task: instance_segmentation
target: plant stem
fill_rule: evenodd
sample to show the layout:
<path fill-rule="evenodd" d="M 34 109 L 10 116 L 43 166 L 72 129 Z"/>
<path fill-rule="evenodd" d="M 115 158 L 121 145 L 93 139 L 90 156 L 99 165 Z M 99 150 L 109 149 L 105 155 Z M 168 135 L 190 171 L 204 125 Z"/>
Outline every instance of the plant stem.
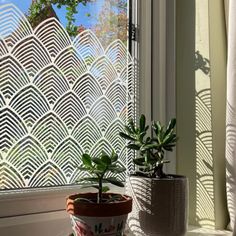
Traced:
<path fill-rule="evenodd" d="M 102 199 L 102 178 L 99 178 L 99 190 L 98 194 L 97 203 L 101 203 Z"/>

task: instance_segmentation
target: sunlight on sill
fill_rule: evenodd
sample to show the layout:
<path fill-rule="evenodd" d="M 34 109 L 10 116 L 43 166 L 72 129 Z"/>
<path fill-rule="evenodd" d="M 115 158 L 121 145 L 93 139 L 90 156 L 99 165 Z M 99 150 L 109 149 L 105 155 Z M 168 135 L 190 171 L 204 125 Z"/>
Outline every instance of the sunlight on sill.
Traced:
<path fill-rule="evenodd" d="M 194 226 L 189 226 L 187 235 L 185 236 L 232 236 L 232 232 L 224 230 L 215 230 L 203 228 L 198 227 Z"/>
<path fill-rule="evenodd" d="M 188 231 L 186 235 L 187 236 L 233 236 L 232 233 L 232 232 L 224 230 L 215 230 L 203 228 L 198 227 L 194 226 L 190 226 L 188 227 Z M 128 230 L 125 232 L 125 236 L 136 236 L 128 231 Z"/>

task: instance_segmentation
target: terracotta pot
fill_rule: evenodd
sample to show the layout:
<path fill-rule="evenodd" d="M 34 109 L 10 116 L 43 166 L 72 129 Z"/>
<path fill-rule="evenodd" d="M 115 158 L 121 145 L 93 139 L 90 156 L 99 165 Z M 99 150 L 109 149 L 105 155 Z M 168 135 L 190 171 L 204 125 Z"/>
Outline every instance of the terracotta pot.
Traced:
<path fill-rule="evenodd" d="M 186 177 L 182 176 L 172 175 L 171 178 L 158 179 L 154 179 L 132 176 L 128 178 L 126 188 L 126 193 L 130 195 L 133 199 L 133 211 L 129 214 L 128 221 L 129 230 L 136 236 L 184 236 L 187 230 L 188 208 L 188 181 Z"/>
<path fill-rule="evenodd" d="M 128 213 L 132 211 L 132 198 L 126 195 L 121 195 L 122 200 L 108 203 L 95 203 L 75 201 L 76 198 L 96 199 L 97 195 L 96 193 L 80 193 L 72 195 L 67 198 L 67 211 L 70 215 L 72 224 L 73 231 L 76 236 L 122 236 L 124 231 Z M 118 194 L 105 193 L 107 194 L 103 194 L 103 197 L 108 199 L 108 196 L 113 196 Z"/>

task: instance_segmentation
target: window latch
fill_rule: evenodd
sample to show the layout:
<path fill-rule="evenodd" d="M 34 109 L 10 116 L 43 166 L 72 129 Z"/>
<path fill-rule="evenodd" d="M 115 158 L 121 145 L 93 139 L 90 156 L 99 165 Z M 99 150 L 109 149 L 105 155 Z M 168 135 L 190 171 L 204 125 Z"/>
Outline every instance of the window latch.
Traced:
<path fill-rule="evenodd" d="M 135 24 L 131 24 L 130 30 L 131 40 L 136 41 L 138 41 L 138 28 Z"/>

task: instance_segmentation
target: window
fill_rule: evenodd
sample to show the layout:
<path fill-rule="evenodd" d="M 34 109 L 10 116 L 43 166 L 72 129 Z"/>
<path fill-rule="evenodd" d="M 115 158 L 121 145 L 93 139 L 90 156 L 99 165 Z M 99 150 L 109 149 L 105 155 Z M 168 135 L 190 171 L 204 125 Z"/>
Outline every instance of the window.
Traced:
<path fill-rule="evenodd" d="M 81 153 L 88 152 L 95 156 L 100 154 L 102 150 L 109 153 L 114 149 L 120 156 L 120 165 L 125 166 L 129 164 L 124 141 L 118 134 L 122 129 L 128 118 L 134 118 L 136 114 L 134 103 L 136 103 L 134 62 L 128 50 L 128 14 L 129 2 L 125 0 L 106 0 L 88 1 L 85 5 L 78 3 L 78 14 L 75 18 L 76 36 L 71 31 L 72 27 L 68 28 L 64 19 L 65 9 L 59 9 L 55 6 L 50 4 L 42 7 L 38 16 L 33 18 L 32 9 L 37 2 L 23 1 L 22 5 L 13 0 L 9 3 L 0 5 L 0 127 L 0 189 L 13 189 L 34 187 L 57 186 L 67 185 L 75 182 L 83 174 L 74 167 L 81 164 Z M 14 3 L 20 5 L 21 11 Z M 26 14 L 27 8 L 31 9 Z M 119 177 L 124 179 L 124 175 Z"/>
<path fill-rule="evenodd" d="M 132 80 L 128 84 L 122 80 L 118 87 L 121 88 L 128 87 L 129 93 L 128 95 L 127 90 L 122 89 L 118 91 L 115 89 L 111 90 L 115 92 L 116 96 L 111 96 L 111 92 L 109 95 L 117 105 L 108 106 L 113 108 L 116 110 L 111 114 L 122 114 L 118 112 L 123 102 L 117 102 L 117 93 L 119 95 L 122 90 L 123 99 L 125 95 L 125 104 L 128 105 L 128 110 L 124 110 L 123 117 L 135 117 L 140 113 L 146 113 L 149 121 L 150 119 L 151 110 L 159 107 L 156 103 L 157 101 L 161 101 L 164 97 L 162 92 L 164 91 L 162 86 L 157 86 L 159 80 L 164 81 L 164 75 L 162 66 L 164 61 L 158 58 L 165 58 L 165 54 L 166 44 L 164 39 L 165 37 L 165 13 L 166 9 L 170 9 L 169 6 L 165 7 L 165 1 L 154 1 L 152 6 L 152 0 L 147 0 L 143 1 L 139 0 L 130 0 L 129 5 L 131 8 L 128 14 L 131 27 L 131 23 L 135 22 L 135 27 L 132 27 L 132 33 L 137 33 L 138 37 L 132 37 L 134 40 L 126 42 L 120 38 L 119 38 L 124 46 L 117 47 L 117 43 L 112 45 L 109 56 L 112 60 L 116 58 L 116 55 L 122 56 L 128 59 L 130 58 L 126 52 L 128 47 L 131 52 L 134 59 L 135 67 L 139 68 L 134 70 L 132 66 L 126 62 L 129 66 L 126 71 L 130 78 L 130 80 L 134 74 L 134 83 L 131 82 Z M 70 226 L 68 218 L 64 211 L 65 205 L 65 196 L 71 192 L 76 192 L 75 187 L 65 186 L 61 187 L 62 182 L 58 182 L 59 187 L 39 188 L 30 188 L 17 190 L 11 188 L 13 186 L 5 186 L 0 193 L 0 229 L 1 235 L 5 236 L 13 235 L 17 232 L 18 235 L 30 236 L 34 231 L 34 236 L 45 235 L 43 236 L 56 235 L 67 235 L 70 230 Z M 101 47 L 97 47 L 98 40 L 101 42 L 103 50 L 108 46 L 104 44 L 110 44 L 111 42 L 106 43 L 106 40 L 102 40 L 99 36 L 100 32 L 96 33 L 96 37 L 88 31 L 89 25 L 86 25 L 85 28 L 79 27 L 80 38 L 76 41 L 78 46 L 82 43 L 89 43 L 93 42 L 93 50 L 91 50 L 92 55 L 99 55 Z M 61 73 L 50 65 L 56 62 L 56 56 L 60 47 L 55 46 L 51 41 L 46 45 L 50 48 L 50 52 L 54 54 L 53 59 L 53 63 L 50 62 L 48 66 L 44 66 L 49 69 L 43 74 L 49 78 L 42 84 L 39 83 L 41 77 L 38 77 L 37 84 L 41 85 L 41 89 L 45 91 L 44 99 L 52 90 L 45 90 L 45 86 L 53 74 L 59 81 L 63 81 Z M 67 45 L 69 39 L 66 35 L 64 28 L 66 27 L 66 23 L 59 16 L 60 24 L 56 23 L 59 21 L 46 20 L 49 24 L 38 26 L 38 36 L 42 37 L 44 41 L 49 39 L 41 32 L 53 32 L 52 26 L 57 26 L 58 32 L 63 35 L 63 43 L 59 40 L 57 45 Z M 93 68 L 94 77 L 98 78 L 101 74 L 102 65 L 102 59 L 97 65 L 95 70 L 91 61 L 95 59 L 91 56 L 87 56 L 84 54 L 78 58 L 81 61 L 85 60 L 85 64 L 90 63 L 87 68 L 90 72 Z M 59 125 L 62 123 L 55 122 L 51 125 L 55 125 L 65 132 L 72 132 L 73 128 L 69 129 L 74 125 L 73 116 L 65 116 L 66 118 L 55 119 L 56 121 L 61 120 L 64 122 L 66 121 L 66 125 Z M 63 69 L 63 74 L 65 70 L 70 78 L 69 90 L 76 79 L 74 75 L 85 73 L 87 72 L 82 65 L 79 70 L 68 70 L 68 63 Z M 0 18 L 4 23 L 0 23 L 0 29 L 5 24 L 9 24 L 3 19 L 11 15 L 13 22 L 13 27 L 19 18 L 12 16 L 12 11 L 7 13 L 4 9 L 6 15 Z M 19 4 L 20 9 L 25 13 L 30 5 L 30 1 L 15 1 L 16 4 Z M 68 139 L 67 142 L 68 147 L 72 147 L 76 155 L 81 151 L 81 147 L 73 145 L 74 143 L 72 139 Z M 2 53 L 10 54 L 6 50 L 6 45 L 3 41 L 3 36 L 1 35 L 0 53 L 2 59 Z M 52 158 L 53 152 L 53 142 L 45 142 L 50 154 L 44 158 Z M 115 147 L 118 148 L 122 145 L 119 140 L 115 140 L 112 131 L 109 137 L 113 141 L 112 148 L 115 142 Z M 57 178 L 53 179 L 50 183 L 50 185 L 55 184 L 54 180 L 58 178 L 67 180 L 64 175 L 58 177 L 57 168 L 54 168 L 55 172 L 53 172 Z M 86 14 L 90 12 L 84 10 L 78 13 L 81 14 L 86 18 L 86 23 L 93 20 Z M 68 60 L 64 53 L 57 62 L 60 66 L 64 64 L 61 62 Z M 53 105 L 58 98 L 56 95 L 50 97 L 51 105 L 49 102 L 49 109 Z M 96 85 L 92 91 L 93 95 L 104 89 L 97 86 Z M 119 70 L 118 74 L 122 76 L 121 71 L 122 64 L 116 63 L 116 67 L 115 71 Z M 73 58 L 79 56 L 70 49 L 68 55 L 69 57 Z M 115 68 L 108 70 L 110 74 L 106 74 L 106 78 L 111 79 Z M 100 132 L 103 135 L 107 131 L 101 130 L 99 132 L 93 133 L 92 142 Z M 151 11 L 156 12 L 158 7 L 159 15 L 157 13 L 152 25 L 152 16 Z M 89 47 L 80 47 L 82 53 L 89 53 Z M 46 126 L 41 125 L 42 129 L 37 129 L 36 133 L 40 136 Z M 89 97 L 87 97 L 86 103 L 89 107 L 93 100 Z M 68 99 L 64 101 L 65 106 L 61 105 L 58 109 L 60 112 L 62 107 L 65 108 L 68 103 Z M 36 122 L 33 122 L 29 119 L 31 126 L 30 131 L 31 133 Z M 57 157 L 65 157 L 67 162 L 68 154 L 63 153 Z M 9 105 L 10 99 L 2 98 L 2 105 L 7 101 Z M 34 76 L 36 66 L 32 66 L 33 69 L 29 70 Z M 104 88 L 109 80 L 102 79 Z M 25 29 L 23 36 L 25 35 L 30 38 L 27 34 L 32 34 Z M 2 163 L 6 158 L 6 154 L 0 157 Z M 78 132 L 77 135 L 82 139 L 83 132 Z M 71 169 L 67 169 L 68 171 L 66 176 L 71 176 Z M 89 128 L 90 132 L 93 128 L 94 123 L 88 122 L 92 128 Z M 87 149 L 82 151 L 90 150 L 89 141 L 86 145 Z M 152 31 L 154 27 L 157 34 L 154 37 Z M 174 56 L 171 54 L 166 56 L 174 60 Z M 87 113 L 87 108 L 85 107 L 81 114 Z M 13 66 L 14 73 L 19 73 L 20 70 L 16 70 Z M 123 156 L 123 162 L 129 160 L 125 156 Z M 158 95 L 153 98 L 153 103 L 151 102 L 152 98 L 152 94 Z M 65 16 L 65 10 L 62 6 L 63 16 Z M 88 126 L 83 126 L 85 131 L 87 132 Z M 103 119 L 97 120 L 101 122 L 100 124 L 104 124 Z M 86 94 L 88 90 L 84 89 L 85 93 L 81 94 L 81 96 Z M 27 57 L 26 52 L 20 55 Z M 53 7 L 54 11 L 57 13 L 58 9 Z M 38 110 L 38 106 L 30 106 Z M 109 142 L 105 142 L 109 150 Z M 105 96 L 104 95 L 102 101 L 106 101 Z M 45 122 L 50 120 L 51 114 Z M 156 41 L 159 37 L 160 36 L 161 41 Z M 2 66 L 0 67 L 0 73 L 2 73 Z M 50 174 L 49 168 L 45 170 Z M 0 179 L 1 189 L 3 187 L 2 183 Z M 35 50 L 39 50 L 39 47 L 35 47 Z M 123 49 L 122 53 L 120 53 L 119 49 Z M 160 48 L 163 54 L 158 52 Z M 83 81 L 89 81 L 85 77 Z M 116 126 L 118 127 L 122 124 L 121 122 Z M 172 49 L 172 45 L 170 46 L 168 50 Z M 4 170 L 5 175 L 9 173 Z M 1 3 L 0 8 L 1 10 L 3 6 Z M 4 171 L 3 170 L 1 165 L 0 171 Z M 45 185 L 49 184 L 44 180 Z M 22 40 L 22 44 L 24 44 L 25 40 Z M 33 59 L 32 63 L 37 63 Z M 171 66 L 171 72 L 173 72 L 173 68 Z M 110 119 L 110 114 L 106 118 Z M 15 176 L 18 172 L 13 172 Z M 5 179 L 3 183 L 8 183 Z M 92 11 L 92 2 L 90 10 Z M 131 35 L 129 35 L 129 40 L 131 39 Z M 23 101 L 21 104 L 26 105 Z M 101 126 L 106 129 L 105 125 Z M 60 140 L 60 135 L 59 138 L 54 140 Z M 138 31 L 134 28 L 138 27 Z M 12 39 L 16 39 L 15 35 Z M 83 83 L 83 87 L 87 84 Z M 129 162 L 125 164 L 129 166 Z M 28 99 L 23 100 L 28 102 Z M 111 0 L 112 3 L 116 1 Z M 102 29 L 106 27 L 99 27 Z M 4 64 L 1 59 L 0 62 Z M 139 81 L 136 80 L 138 76 Z M 94 79 L 90 81 L 97 81 Z M 108 104 L 104 102 L 101 104 Z M 111 16 L 109 13 L 107 16 Z M 43 28 L 46 31 L 42 31 Z M 30 79 L 33 79 L 31 75 Z M 155 115 L 153 118 L 157 118 Z M 114 32 L 113 36 L 116 35 Z M 154 81 L 150 80 L 153 78 Z M 106 68 L 108 67 L 106 63 Z M 33 41 L 32 36 L 31 39 Z"/>

